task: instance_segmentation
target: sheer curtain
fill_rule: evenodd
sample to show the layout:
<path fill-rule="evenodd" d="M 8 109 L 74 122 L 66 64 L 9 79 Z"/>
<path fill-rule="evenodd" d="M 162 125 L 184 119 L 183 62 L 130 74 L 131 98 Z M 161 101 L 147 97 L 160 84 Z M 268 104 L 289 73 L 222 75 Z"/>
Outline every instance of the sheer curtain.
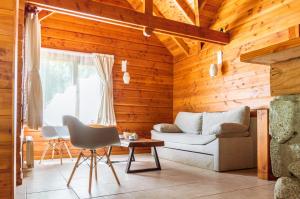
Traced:
<path fill-rule="evenodd" d="M 40 67 L 40 59 L 41 37 L 41 29 L 39 20 L 37 14 L 29 13 L 26 15 L 25 30 L 25 54 L 24 61 L 25 59 L 24 74 L 25 74 L 24 79 L 24 124 L 27 124 L 28 128 L 37 129 L 42 126 L 43 122 L 43 107 L 42 90 L 40 77 L 39 73 Z"/>
<path fill-rule="evenodd" d="M 100 85 L 100 80 L 97 71 L 93 54 L 59 50 L 49 49 L 43 48 L 41 52 L 41 72 L 40 70 L 43 88 L 44 110 L 44 124 L 51 125 L 62 125 L 62 115 L 72 115 L 77 117 L 83 122 L 87 124 L 95 123 L 97 120 L 99 105 L 99 100 L 103 91 Z"/>
<path fill-rule="evenodd" d="M 97 71 L 99 76 L 102 89 L 102 93 L 100 97 L 100 103 L 98 115 L 98 123 L 102 125 L 116 125 L 116 121 L 113 103 L 113 89 L 112 70 L 114 62 L 114 55 L 94 54 L 95 58 L 96 65 Z"/>

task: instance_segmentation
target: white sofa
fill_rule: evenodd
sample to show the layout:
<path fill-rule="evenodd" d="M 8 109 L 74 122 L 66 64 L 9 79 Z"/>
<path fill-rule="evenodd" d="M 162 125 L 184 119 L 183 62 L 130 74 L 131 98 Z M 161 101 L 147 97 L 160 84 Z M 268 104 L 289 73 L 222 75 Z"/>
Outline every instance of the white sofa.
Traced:
<path fill-rule="evenodd" d="M 194 166 L 217 171 L 224 171 L 240 169 L 252 168 L 256 167 L 256 117 L 250 118 L 250 111 L 249 107 L 240 107 L 227 112 L 205 113 L 197 113 L 179 112 L 175 120 L 175 125 L 183 132 L 177 133 L 168 133 L 157 130 L 152 130 L 151 135 L 152 139 L 165 140 L 165 146 L 157 148 L 160 158 L 166 159 Z M 223 131 L 213 130 L 218 126 L 229 123 L 229 127 L 233 123 L 241 126 L 245 126 L 246 130 L 238 133 L 236 129 L 231 132 L 227 130 L 224 134 Z"/>

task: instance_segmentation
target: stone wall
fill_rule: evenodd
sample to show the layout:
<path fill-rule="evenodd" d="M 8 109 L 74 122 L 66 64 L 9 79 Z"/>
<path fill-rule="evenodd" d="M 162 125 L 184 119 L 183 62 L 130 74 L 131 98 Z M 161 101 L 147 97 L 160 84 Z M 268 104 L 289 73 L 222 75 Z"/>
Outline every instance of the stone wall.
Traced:
<path fill-rule="evenodd" d="M 271 102 L 270 107 L 270 133 L 272 137 L 270 147 L 272 170 L 275 177 L 280 177 L 275 186 L 275 198 L 282 199 L 300 199 L 300 95 L 288 95 L 284 96 L 277 97 Z"/>

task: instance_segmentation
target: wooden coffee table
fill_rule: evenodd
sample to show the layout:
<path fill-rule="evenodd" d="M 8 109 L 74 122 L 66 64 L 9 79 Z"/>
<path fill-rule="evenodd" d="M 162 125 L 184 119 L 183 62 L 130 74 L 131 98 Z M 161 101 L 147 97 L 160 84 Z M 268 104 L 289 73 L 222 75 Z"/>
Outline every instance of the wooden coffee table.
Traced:
<path fill-rule="evenodd" d="M 164 146 L 164 141 L 158 140 L 148 139 L 144 139 L 143 138 L 136 140 L 132 141 L 123 139 L 121 140 L 121 144 L 120 146 L 129 148 L 129 154 L 127 162 L 127 164 L 125 172 L 128 173 L 133 173 L 150 171 L 161 170 L 161 168 L 158 155 L 157 152 L 156 147 L 163 146 Z M 135 161 L 134 153 L 136 147 L 153 147 L 154 153 L 154 157 L 156 165 L 157 166 L 153 168 L 137 169 L 134 170 L 130 169 L 131 165 L 132 162 Z M 109 155 L 111 154 L 112 147 L 110 147 L 108 156 Z"/>

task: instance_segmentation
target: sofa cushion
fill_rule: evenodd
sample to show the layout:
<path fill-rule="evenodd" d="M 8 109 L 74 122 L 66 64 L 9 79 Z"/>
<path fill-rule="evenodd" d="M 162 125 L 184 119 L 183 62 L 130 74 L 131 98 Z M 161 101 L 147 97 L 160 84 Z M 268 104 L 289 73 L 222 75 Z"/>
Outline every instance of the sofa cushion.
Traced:
<path fill-rule="evenodd" d="M 157 124 L 153 126 L 153 129 L 159 132 L 172 133 L 179 133 L 183 132 L 176 126 L 178 125 L 172 124 L 160 123 L 162 124 Z"/>
<path fill-rule="evenodd" d="M 154 130 L 151 131 L 152 139 L 162 140 L 166 142 L 170 142 L 186 144 L 195 145 L 203 145 L 207 144 L 216 139 L 216 135 L 201 135 L 197 134 L 181 133 L 166 133 L 158 132 Z"/>
<path fill-rule="evenodd" d="M 212 135 L 217 135 L 232 134 L 243 133 L 247 131 L 248 129 L 248 127 L 244 125 L 236 123 L 220 123 L 222 124 L 217 124 L 210 128 L 211 129 L 207 132 L 205 132 L 205 134 Z"/>
<path fill-rule="evenodd" d="M 182 132 L 192 134 L 201 134 L 202 126 L 202 113 L 181 112 L 180 112 L 177 115 L 174 123 L 180 128 Z"/>
<path fill-rule="evenodd" d="M 197 145 L 185 144 L 181 143 L 169 142 L 165 141 L 164 143 L 165 143 L 164 147 L 185 151 L 200 153 L 202 153 L 212 155 L 216 154 L 217 150 L 216 143 L 214 143 L 218 140 L 215 140 L 207 144 L 203 145 Z"/>
<path fill-rule="evenodd" d="M 226 112 L 205 113 L 203 113 L 203 115 L 202 133 L 207 136 L 207 133 L 211 131 L 211 128 L 217 125 L 224 123 L 236 123 L 240 124 L 245 125 L 248 130 L 250 123 L 250 108 L 246 106 L 242 106 L 244 107 L 239 107 Z"/>

